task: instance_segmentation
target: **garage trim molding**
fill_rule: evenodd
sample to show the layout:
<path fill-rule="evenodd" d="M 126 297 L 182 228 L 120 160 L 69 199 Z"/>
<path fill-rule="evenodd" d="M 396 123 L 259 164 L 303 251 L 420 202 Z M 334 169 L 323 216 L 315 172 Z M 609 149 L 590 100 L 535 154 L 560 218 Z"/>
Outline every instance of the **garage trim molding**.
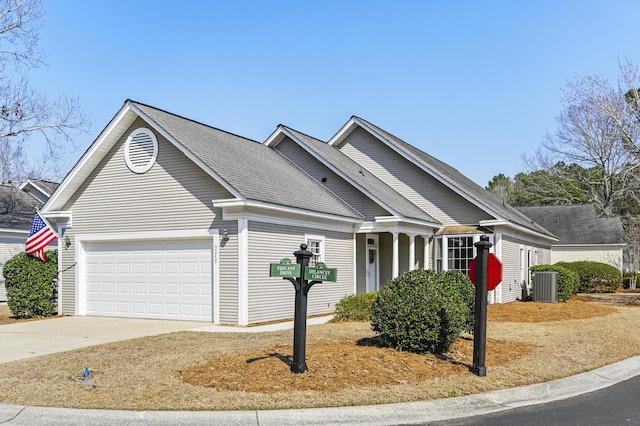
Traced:
<path fill-rule="evenodd" d="M 76 294 L 75 307 L 76 315 L 86 316 L 87 312 L 86 251 L 86 242 L 135 241 L 202 239 L 210 238 L 212 246 L 212 303 L 213 323 L 219 323 L 219 245 L 219 229 L 208 229 L 206 230 L 189 230 L 159 231 L 124 233 L 94 234 L 80 234 L 75 236 L 75 243 L 77 264 L 76 273 Z"/>

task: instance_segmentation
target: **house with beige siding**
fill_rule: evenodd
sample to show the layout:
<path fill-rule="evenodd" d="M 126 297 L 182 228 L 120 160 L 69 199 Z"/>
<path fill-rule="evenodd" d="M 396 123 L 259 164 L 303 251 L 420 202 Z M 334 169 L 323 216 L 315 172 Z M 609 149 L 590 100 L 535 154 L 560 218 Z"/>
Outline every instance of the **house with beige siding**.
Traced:
<path fill-rule="evenodd" d="M 592 261 L 610 264 L 623 271 L 624 230 L 620 217 L 597 217 L 594 205 L 567 205 L 521 207 L 517 209 L 558 236 L 558 241 L 552 245 L 550 263 L 582 261 Z"/>
<path fill-rule="evenodd" d="M 495 253 L 503 260 L 505 281 L 490 295 L 492 302 L 515 301 L 528 278 L 527 265 L 547 262 L 555 236 L 499 200 L 449 166 L 362 119 L 353 116 L 330 141 L 322 141 L 285 126 L 278 126 L 263 144 L 138 102 L 128 100 L 72 169 L 41 211 L 57 227 L 61 239 L 59 309 L 64 314 L 195 320 L 242 325 L 293 318 L 294 290 L 289 281 L 269 276 L 269 264 L 287 258 L 294 260 L 293 253 L 304 242 L 313 253 L 312 262 L 322 262 L 338 271 L 337 282 L 316 284 L 309 293 L 308 315 L 330 314 L 343 296 L 374 291 L 399 274 L 417 268 L 467 271 L 480 235 L 490 235 Z"/>

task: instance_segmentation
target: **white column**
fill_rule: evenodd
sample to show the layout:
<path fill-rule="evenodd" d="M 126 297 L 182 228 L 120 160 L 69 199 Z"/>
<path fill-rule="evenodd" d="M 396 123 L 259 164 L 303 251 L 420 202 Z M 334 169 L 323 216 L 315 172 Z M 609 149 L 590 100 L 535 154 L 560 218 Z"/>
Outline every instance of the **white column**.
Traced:
<path fill-rule="evenodd" d="M 69 248 L 65 246 L 65 240 L 64 235 L 65 231 L 65 227 L 59 225 L 57 230 L 58 238 L 58 269 L 57 280 L 58 278 L 57 287 L 57 312 L 62 315 L 62 299 L 64 295 L 62 293 L 62 278 L 63 262 L 63 258 L 69 249 Z"/>
<path fill-rule="evenodd" d="M 430 265 L 429 258 L 429 237 L 425 235 L 423 235 L 424 243 L 424 251 L 423 255 L 424 259 L 423 261 L 424 269 L 429 269 L 429 263 Z"/>
<path fill-rule="evenodd" d="M 498 259 L 502 261 L 502 233 L 496 233 L 494 236 L 494 252 Z M 492 293 L 494 293 L 494 303 L 502 303 L 502 297 L 503 285 L 504 279 L 496 288 Z"/>
<path fill-rule="evenodd" d="M 448 238 L 445 234 L 442 237 L 442 251 L 441 255 L 442 267 L 442 271 L 447 271 L 448 269 Z"/>
<path fill-rule="evenodd" d="M 415 269 L 415 234 L 408 234 L 410 240 L 409 247 L 409 269 L 410 271 Z"/>
<path fill-rule="evenodd" d="M 393 240 L 392 263 L 392 279 L 396 278 L 399 274 L 399 232 L 392 232 Z"/>
<path fill-rule="evenodd" d="M 248 325 L 249 320 L 248 307 L 248 220 L 243 218 L 238 219 L 238 308 L 237 319 L 238 325 L 244 326 Z"/>

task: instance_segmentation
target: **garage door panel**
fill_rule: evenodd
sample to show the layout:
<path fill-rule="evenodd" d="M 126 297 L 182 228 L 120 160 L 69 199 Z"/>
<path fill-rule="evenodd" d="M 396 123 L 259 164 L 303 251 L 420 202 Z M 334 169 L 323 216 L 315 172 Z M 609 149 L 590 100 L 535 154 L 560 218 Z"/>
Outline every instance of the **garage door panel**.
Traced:
<path fill-rule="evenodd" d="M 86 245 L 87 314 L 92 315 L 104 315 L 151 318 L 183 319 L 212 321 L 211 297 L 212 263 L 211 240 L 192 240 L 188 241 L 155 241 L 120 243 L 90 243 Z"/>

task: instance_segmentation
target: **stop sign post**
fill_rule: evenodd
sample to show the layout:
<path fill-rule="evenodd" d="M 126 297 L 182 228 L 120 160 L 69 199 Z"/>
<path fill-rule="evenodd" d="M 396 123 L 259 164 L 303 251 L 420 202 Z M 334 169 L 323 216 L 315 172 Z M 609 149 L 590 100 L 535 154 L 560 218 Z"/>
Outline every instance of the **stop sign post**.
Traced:
<path fill-rule="evenodd" d="M 492 245 L 489 241 L 488 237 L 483 235 L 478 242 L 474 244 L 477 251 L 477 256 L 472 261 L 469 266 L 469 275 L 471 280 L 475 285 L 475 312 L 474 335 L 473 366 L 470 369 L 473 373 L 481 377 L 486 376 L 486 368 L 485 364 L 486 354 L 487 303 L 488 290 L 493 290 L 502 280 L 502 265 L 495 255 L 489 253 L 489 250 Z"/>

